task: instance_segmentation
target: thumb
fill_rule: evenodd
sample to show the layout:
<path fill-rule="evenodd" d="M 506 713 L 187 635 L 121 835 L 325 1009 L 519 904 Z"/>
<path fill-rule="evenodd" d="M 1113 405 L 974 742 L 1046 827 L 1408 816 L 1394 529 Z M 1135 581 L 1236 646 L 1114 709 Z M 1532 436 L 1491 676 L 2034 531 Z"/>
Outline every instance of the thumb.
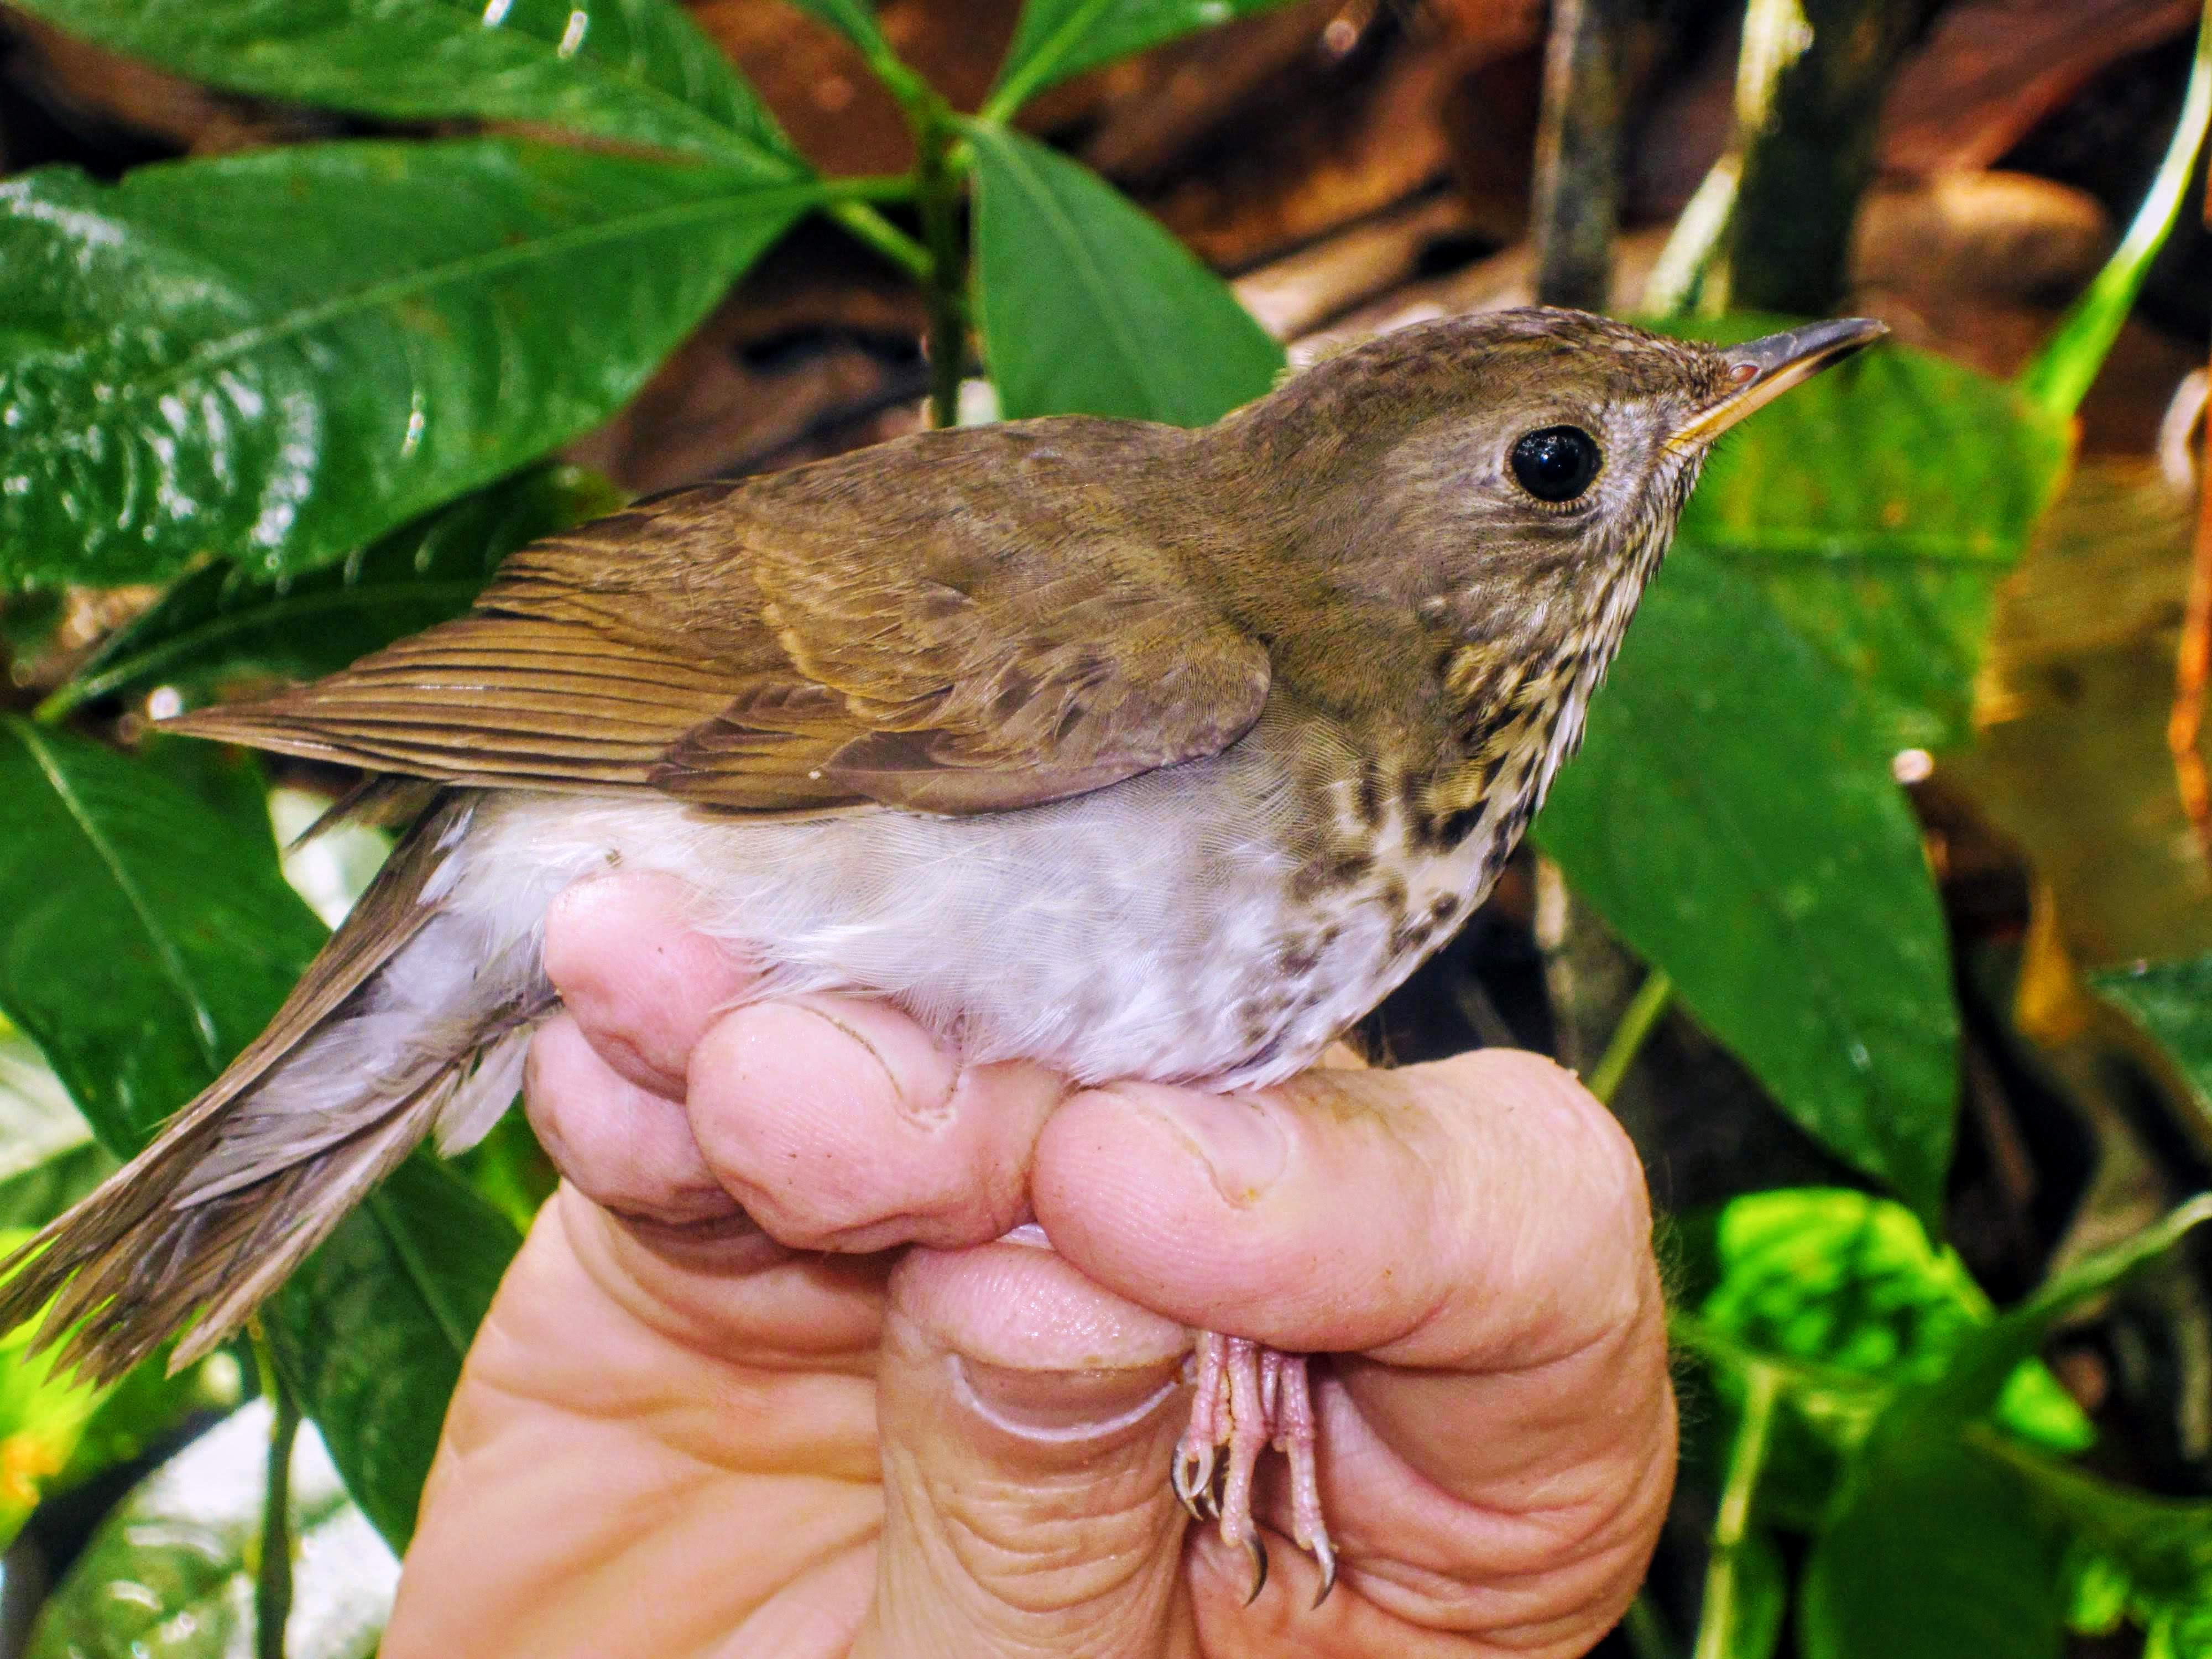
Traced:
<path fill-rule="evenodd" d="M 1181 1376 L 1189 1339 L 1182 1328 L 1094 1286 L 1048 1248 L 1003 1241 L 955 1252 L 911 1249 L 894 1274 L 878 1387 L 886 1510 L 875 1604 L 854 1654 L 957 1656 L 1076 1653 L 1106 1659 L 1160 1655 L 1181 1610 L 1182 1516 L 1166 1476 L 1189 1402 Z"/>

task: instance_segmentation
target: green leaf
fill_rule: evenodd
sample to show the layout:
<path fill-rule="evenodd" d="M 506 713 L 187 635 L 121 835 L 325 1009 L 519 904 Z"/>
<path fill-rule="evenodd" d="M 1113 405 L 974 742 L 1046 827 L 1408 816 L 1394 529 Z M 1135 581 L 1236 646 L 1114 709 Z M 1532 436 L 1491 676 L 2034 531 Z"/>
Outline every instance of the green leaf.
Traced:
<path fill-rule="evenodd" d="M 398 121 L 469 117 L 531 123 L 640 146 L 702 155 L 766 181 L 791 181 L 807 171 L 752 91 L 686 13 L 668 0 L 29 0 L 23 9 L 110 49 L 231 91 L 343 109 Z"/>
<path fill-rule="evenodd" d="M 1798 1188 L 1747 1194 L 1724 1206 L 1716 1229 L 1721 1279 L 1698 1308 L 1698 1319 L 1743 1346 L 1765 1355 L 1806 1361 L 1899 1386 L 1932 1381 L 1942 1376 L 1972 1334 L 1995 1322 L 1996 1310 L 1953 1249 L 1934 1246 L 1919 1221 L 1903 1206 L 1863 1193 L 1833 1188 Z M 2016 1367 L 1995 1408 L 1997 1422 L 2025 1440 L 2067 1453 L 2092 1444 L 2094 1431 L 2079 1407 L 2039 1362 L 2029 1358 Z"/>
<path fill-rule="evenodd" d="M 971 124 L 975 198 L 975 269 L 983 344 L 1006 417 L 1083 412 L 1201 426 L 1267 391 L 1285 361 L 1282 349 L 1222 283 L 1161 226 L 1087 168 L 1017 133 Z"/>
<path fill-rule="evenodd" d="M 212 552 L 267 574 L 328 562 L 454 496 L 510 471 L 613 411 L 815 195 L 812 186 L 755 185 L 727 171 L 490 139 L 310 145 L 137 169 L 111 186 L 64 168 L 37 171 L 0 185 L 0 584 L 156 580 Z"/>
<path fill-rule="evenodd" d="M 2152 185 L 2121 243 L 2039 353 L 2019 374 L 2017 384 L 2025 396 L 2058 417 L 2073 416 L 2105 363 L 2156 257 L 2194 193 L 2191 188 L 2197 155 L 2212 120 L 2212 8 L 2199 27 L 2190 80 L 2176 128 Z"/>
<path fill-rule="evenodd" d="M 451 1165 L 477 1193 L 500 1212 L 520 1233 L 526 1233 L 558 1183 L 558 1173 L 538 1142 L 524 1113 L 510 1110 L 476 1146 L 457 1158 Z"/>
<path fill-rule="evenodd" d="M 25 1354 L 36 1327 L 25 1326 L 0 1337 L 0 1550 L 11 1542 L 40 1498 L 46 1485 L 68 1467 L 100 1397 L 100 1391 L 70 1376 L 56 1375 L 51 1353 L 31 1359 Z M 28 1231 L 11 1230 L 0 1234 L 0 1256 L 21 1246 L 29 1237 Z"/>
<path fill-rule="evenodd" d="M 873 62 L 893 57 L 870 0 L 788 0 L 792 5 L 851 40 Z"/>
<path fill-rule="evenodd" d="M 1006 121 L 1035 93 L 1082 71 L 1156 46 L 1195 30 L 1274 8 L 1285 0 L 1028 0 L 983 116 L 992 121 Z"/>
<path fill-rule="evenodd" d="M 2100 1477 L 1991 1437 L 1972 1441 L 1976 1449 L 2001 1462 L 2024 1480 L 2036 1503 L 2075 1535 L 2074 1574 L 2069 1620 L 2079 1628 L 2094 1611 L 2110 1614 L 2115 1579 L 2125 1587 L 2123 1599 L 2140 1613 L 2195 1605 L 2212 1612 L 2212 1501 L 2154 1496 L 2122 1488 Z M 2097 1565 L 2086 1584 L 2080 1570 L 2084 1559 Z"/>
<path fill-rule="evenodd" d="M 99 1146 L 82 1114 L 76 1109 L 61 1081 L 28 1039 L 0 1018 L 0 1229 L 39 1228 L 88 1191 L 117 1165 L 112 1157 Z"/>
<path fill-rule="evenodd" d="M 323 936 L 323 927 L 279 875 L 264 807 L 255 795 L 210 802 L 154 765 L 11 719 L 0 728 L 0 1007 L 39 1043 L 104 1139 L 124 1153 L 206 1082 L 271 1017 Z M 264 1328 L 285 1374 L 372 1521 L 395 1541 L 405 1539 L 462 1358 L 520 1237 L 494 1206 L 425 1155 L 410 1161 L 343 1223 L 262 1311 Z"/>
<path fill-rule="evenodd" d="M 321 1431 L 356 1503 L 396 1551 L 405 1548 L 462 1360 L 520 1239 L 514 1224 L 430 1155 L 417 1154 L 344 1221 L 263 1310 L 262 1324 L 282 1374 Z"/>
<path fill-rule="evenodd" d="M 536 466 L 464 497 L 323 569 L 270 578 L 222 563 L 210 563 L 180 578 L 155 605 L 109 636 L 67 685 L 40 707 L 40 718 L 52 720 L 94 698 L 143 696 L 161 685 L 174 688 L 185 708 L 205 702 L 221 684 L 246 673 L 309 679 L 336 671 L 373 650 L 465 611 L 505 556 L 532 541 L 618 507 L 625 497 L 597 474 L 567 466 Z"/>
<path fill-rule="evenodd" d="M 263 1478 L 270 1432 L 270 1408 L 256 1401 L 199 1438 L 139 1485 L 105 1521 L 40 1612 L 26 1659 L 230 1659 L 253 1652 L 252 1565 L 260 1539 Z M 398 1564 L 346 1496 L 312 1428 L 302 1430 L 292 1456 L 289 1510 L 294 1546 L 295 1601 L 284 1644 L 289 1659 L 366 1659 L 376 1650 L 396 1585 Z"/>
<path fill-rule="evenodd" d="M 1638 954 L 1669 972 L 1690 1011 L 1749 1066 L 1790 1115 L 1853 1165 L 1891 1183 L 1923 1218 L 1937 1213 L 1954 1129 L 1958 1033 L 1944 926 L 1914 821 L 1889 773 L 1887 743 L 1864 696 L 1798 636 L 1759 592 L 1696 550 L 1678 548 L 1648 593 L 1607 689 L 1593 701 L 1585 754 L 1563 771 L 1534 832 L 1577 888 Z"/>
<path fill-rule="evenodd" d="M 1795 390 L 1730 434 L 1715 453 L 1681 520 L 1676 545 L 1714 556 L 1759 586 L 1788 621 L 1870 692 L 1892 747 L 1953 747 L 1971 738 L 1972 700 L 1995 587 L 2018 560 L 2063 478 L 2072 444 L 2071 427 L 2003 384 L 1954 362 L 1902 346 L 1884 344 Z M 1784 319 L 1742 316 L 1708 324 L 1679 319 L 1662 325 L 1668 332 L 1734 341 L 1784 326 Z"/>
<path fill-rule="evenodd" d="M 80 738 L 9 718 L 0 722 L 0 1008 L 38 1045 L 108 1150 L 126 1156 L 260 1030 L 320 943 L 324 928 L 279 877 L 269 838 L 241 839 L 231 822 L 155 769 Z"/>
<path fill-rule="evenodd" d="M 2136 963 L 2124 968 L 2093 971 L 2086 976 L 2092 991 L 2121 1008 L 2149 1036 L 2203 1109 L 2212 1110 L 2212 953 L 2187 959 L 2160 963 Z"/>
<path fill-rule="evenodd" d="M 1916 1424 L 1877 1437 L 1806 1563 L 1799 1620 L 1801 1651 L 1809 1659 L 2056 1659 L 2063 1649 L 2063 1535 L 2043 1518 L 2012 1471 Z"/>
<path fill-rule="evenodd" d="M 1963 1341 L 1948 1374 L 1934 1386 L 1939 1407 L 1960 1422 L 1985 1413 L 2001 1396 L 2014 1368 L 2038 1351 L 2062 1317 L 2156 1261 L 2196 1227 L 2212 1219 L 2212 1194 L 2200 1194 L 2132 1237 L 2087 1256 L 2047 1280 L 2033 1295 Z"/>

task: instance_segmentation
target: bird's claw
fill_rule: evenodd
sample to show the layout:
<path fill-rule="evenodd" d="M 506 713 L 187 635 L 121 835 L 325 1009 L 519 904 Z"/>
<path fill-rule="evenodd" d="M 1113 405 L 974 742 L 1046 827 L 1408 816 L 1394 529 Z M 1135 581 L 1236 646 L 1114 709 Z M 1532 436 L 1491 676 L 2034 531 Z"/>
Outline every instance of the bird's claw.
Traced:
<path fill-rule="evenodd" d="M 1319 1570 L 1319 1584 L 1310 1607 L 1317 1610 L 1331 1594 L 1336 1583 L 1337 1566 L 1334 1549 L 1325 1534 L 1313 1540 L 1310 1547 Z"/>
<path fill-rule="evenodd" d="M 1291 1534 L 1315 1560 L 1320 1578 L 1313 1605 L 1317 1607 L 1334 1591 L 1339 1565 L 1322 1515 L 1314 1454 L 1316 1428 L 1304 1358 L 1277 1353 L 1249 1341 L 1201 1333 L 1195 1357 L 1196 1396 L 1188 1428 L 1176 1449 L 1171 1466 L 1171 1485 L 1177 1498 L 1194 1521 L 1217 1520 L 1223 1542 L 1245 1550 L 1253 1563 L 1253 1579 L 1246 1606 L 1258 1598 L 1267 1579 L 1267 1555 L 1252 1514 L 1253 1479 L 1257 1458 L 1271 1444 L 1288 1457 Z"/>
<path fill-rule="evenodd" d="M 1258 1532 L 1255 1529 L 1249 1533 L 1244 1541 L 1247 1553 L 1253 1565 L 1253 1577 L 1251 1585 L 1243 1605 L 1249 1607 L 1258 1599 L 1267 1581 L 1269 1564 L 1267 1551 Z"/>
<path fill-rule="evenodd" d="M 1212 1489 L 1216 1462 L 1215 1450 L 1212 1445 L 1190 1446 L 1188 1441 L 1177 1449 L 1172 1468 L 1171 1479 L 1176 1495 L 1193 1520 L 1203 1522 L 1215 1508 Z"/>

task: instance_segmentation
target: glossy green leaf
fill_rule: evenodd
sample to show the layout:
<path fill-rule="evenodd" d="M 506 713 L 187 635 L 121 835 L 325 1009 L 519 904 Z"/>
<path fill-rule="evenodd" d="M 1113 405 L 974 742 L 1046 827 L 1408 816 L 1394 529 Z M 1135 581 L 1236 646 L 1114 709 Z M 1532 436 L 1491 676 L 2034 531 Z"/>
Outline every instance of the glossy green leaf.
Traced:
<path fill-rule="evenodd" d="M 210 563 L 182 577 L 152 606 L 110 635 L 65 687 L 40 708 L 41 718 L 54 718 L 94 698 L 143 696 L 161 685 L 175 689 L 182 708 L 199 705 L 221 684 L 246 673 L 309 679 L 331 672 L 395 640 L 464 612 L 506 555 L 534 539 L 619 507 L 625 497 L 599 476 L 567 466 L 536 466 L 464 497 L 357 551 L 337 565 L 271 578 L 223 563 Z"/>
<path fill-rule="evenodd" d="M 1019 134 L 978 125 L 967 129 L 975 159 L 975 269 L 979 319 L 989 368 L 1006 417 L 1085 412 L 1199 426 L 1268 391 L 1284 361 L 1284 352 L 1228 289 L 1172 235 L 1089 169 Z"/>
<path fill-rule="evenodd" d="M 994 121 L 1006 119 L 1035 93 L 1070 76 L 1204 27 L 1272 9 L 1285 0 L 1027 0 L 985 114 Z"/>
<path fill-rule="evenodd" d="M 104 1143 L 119 1155 L 133 1151 L 161 1120 L 196 1093 L 264 1025 L 323 939 L 323 927 L 278 875 L 270 838 L 246 839 L 201 799 L 153 767 L 72 736 L 11 719 L 0 722 L 0 1007 L 36 1043 Z"/>
<path fill-rule="evenodd" d="M 2212 954 L 2179 961 L 2139 963 L 2089 973 L 2087 981 L 2094 992 L 2121 1008 L 2152 1038 L 2203 1108 L 2212 1108 Z"/>
<path fill-rule="evenodd" d="M 1799 1613 L 1800 1647 L 1805 1659 L 2057 1659 L 2064 1646 L 2061 1587 L 2064 1536 L 2031 1504 L 2016 1474 L 1917 1423 L 1877 1438 L 1806 1562 Z"/>
<path fill-rule="evenodd" d="M 465 116 L 529 123 L 647 147 L 703 155 L 767 180 L 791 180 L 806 171 L 757 98 L 686 12 L 672 0 L 30 0 L 22 9 L 96 43 L 225 89 L 406 121 Z"/>
<path fill-rule="evenodd" d="M 511 471 L 614 410 L 813 197 L 812 186 L 756 185 L 726 170 L 490 139 L 310 145 L 138 169 L 106 185 L 66 169 L 40 170 L 0 185 L 0 584 L 160 580 L 210 553 L 266 574 L 327 563 L 454 496 Z"/>
<path fill-rule="evenodd" d="M 1576 886 L 1632 948 L 1673 975 L 1683 1003 L 1749 1066 L 1788 1114 L 1853 1165 L 1891 1183 L 1923 1218 L 1937 1212 L 1952 1139 L 1959 1037 L 1943 922 L 1912 817 L 1889 774 L 1886 735 L 1862 693 L 1807 645 L 1757 591 L 1698 550 L 1678 548 L 1647 595 L 1607 688 L 1593 702 L 1585 752 L 1563 771 L 1534 832 Z"/>
<path fill-rule="evenodd" d="M 254 796 L 215 805 L 153 764 L 12 720 L 0 726 L 0 1006 L 40 1044 L 105 1140 L 125 1152 L 207 1081 L 268 1020 L 323 937 L 323 927 L 279 875 L 264 808 Z M 456 1176 L 418 1158 L 345 1220 L 264 1311 L 264 1327 L 305 1410 L 321 1425 L 363 1509 L 395 1540 L 405 1537 L 462 1354 L 520 1238 L 514 1226 Z"/>
<path fill-rule="evenodd" d="M 1971 738 L 1972 696 L 1996 585 L 2016 562 L 2063 480 L 2071 449 L 2071 427 L 2004 385 L 1956 363 L 1902 346 L 1885 343 L 1792 391 L 1724 438 L 1682 518 L 1676 544 L 1710 555 L 1758 584 L 1791 624 L 1869 690 L 1892 747 L 1951 747 Z M 1779 318 L 1735 317 L 1711 323 L 1668 322 L 1667 331 L 1733 341 L 1784 325 Z"/>
<path fill-rule="evenodd" d="M 394 1549 L 404 1550 L 463 1358 L 520 1237 L 513 1223 L 427 1152 L 410 1159 L 339 1227 L 264 1309 L 261 1323 L 284 1378 L 321 1430 L 356 1502 Z"/>
<path fill-rule="evenodd" d="M 257 1401 L 203 1436 L 139 1485 L 106 1520 L 42 1608 L 26 1652 L 28 1659 L 234 1659 L 253 1653 L 252 1562 L 259 1545 L 264 1473 L 270 1431 L 270 1410 Z M 289 1659 L 367 1659 L 376 1651 L 398 1579 L 398 1561 L 351 1504 L 311 1427 L 301 1430 L 291 1462 L 289 1514 L 294 1543 L 295 1596 L 284 1649 Z"/>
<path fill-rule="evenodd" d="M 1798 1188 L 1747 1194 L 1725 1206 L 1717 1224 L 1720 1280 L 1697 1309 L 1698 1319 L 1745 1347 L 1776 1358 L 1809 1361 L 1894 1386 L 1930 1381 L 1942 1375 L 1972 1334 L 1994 1322 L 1996 1311 L 1953 1249 L 1935 1246 L 1912 1212 L 1890 1201 L 1848 1189 Z M 2094 1439 L 2089 1421 L 2045 1366 L 2031 1358 L 2015 1368 L 1995 1407 L 1996 1420 L 2021 1439 L 2066 1453 L 2085 1449 Z"/>

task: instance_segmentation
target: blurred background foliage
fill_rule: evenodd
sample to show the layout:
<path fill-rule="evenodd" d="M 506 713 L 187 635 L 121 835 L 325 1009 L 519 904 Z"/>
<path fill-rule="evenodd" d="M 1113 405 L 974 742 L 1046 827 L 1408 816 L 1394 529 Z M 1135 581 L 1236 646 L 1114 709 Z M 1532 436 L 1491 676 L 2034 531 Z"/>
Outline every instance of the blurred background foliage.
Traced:
<path fill-rule="evenodd" d="M 2212 1297 L 2197 1226 L 2212 1157 L 2212 884 L 2163 738 L 2190 589 L 2212 284 L 2201 146 L 2212 88 L 2184 0 L 21 0 L 0 12 L 0 1229 L 34 1228 L 94 1183 L 256 1031 L 383 853 L 368 830 L 279 852 L 349 779 L 154 735 L 158 715 L 329 668 L 464 608 L 507 551 L 646 490 L 792 465 L 938 422 L 1079 410 L 1202 423 L 1339 344 L 1428 315 L 1540 300 L 1606 308 L 1700 338 L 1742 338 L 1791 313 L 1876 313 L 1899 337 L 1761 414 L 1717 455 L 1556 794 L 1491 902 L 1364 1033 L 1384 1060 L 1511 1042 L 1580 1066 L 1636 1135 L 1664 1212 L 1686 1404 L 1685 1476 L 1647 1590 L 1607 1650 L 1644 1658 L 2212 1653 Z M 96 1393 L 0 1356 L 0 1655 L 369 1653 L 460 1358 L 550 1174 L 515 1116 L 459 1164 L 416 1160 L 340 1230 L 264 1314 L 260 1346 Z"/>

